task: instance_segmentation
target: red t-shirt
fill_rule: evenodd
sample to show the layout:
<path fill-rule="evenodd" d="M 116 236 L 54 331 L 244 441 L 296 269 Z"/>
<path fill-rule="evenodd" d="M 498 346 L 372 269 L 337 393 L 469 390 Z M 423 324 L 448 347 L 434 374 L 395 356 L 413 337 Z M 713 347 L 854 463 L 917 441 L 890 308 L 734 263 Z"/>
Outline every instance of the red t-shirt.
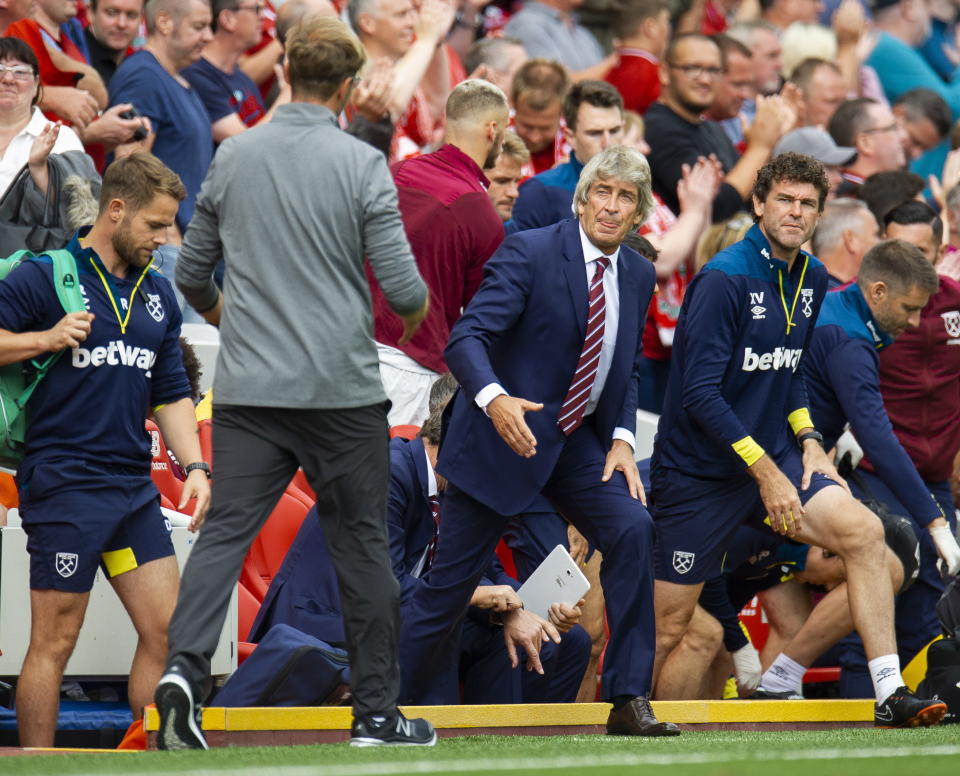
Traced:
<path fill-rule="evenodd" d="M 639 49 L 623 48 L 618 50 L 619 62 L 607 75 L 605 80 L 617 88 L 624 100 L 624 108 L 638 113 L 642 115 L 652 103 L 660 97 L 659 60 L 648 52 Z"/>
<path fill-rule="evenodd" d="M 78 74 L 76 71 L 64 71 L 55 66 L 50 54 L 50 49 L 61 51 L 70 58 L 82 64 L 87 64 L 83 54 L 66 34 L 60 34 L 60 40 L 56 40 L 51 36 L 33 19 L 22 19 L 9 26 L 5 34 L 10 37 L 19 38 L 29 45 L 38 59 L 41 84 L 47 86 L 75 86 Z M 59 120 L 58 116 L 47 114 L 51 120 Z"/>

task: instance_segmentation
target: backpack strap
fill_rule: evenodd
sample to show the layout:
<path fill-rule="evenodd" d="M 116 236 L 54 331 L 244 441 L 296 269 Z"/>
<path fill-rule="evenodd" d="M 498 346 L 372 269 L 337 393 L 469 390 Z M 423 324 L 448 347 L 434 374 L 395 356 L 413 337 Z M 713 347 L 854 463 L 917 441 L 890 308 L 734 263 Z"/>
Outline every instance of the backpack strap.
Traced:
<path fill-rule="evenodd" d="M 53 261 L 53 279 L 56 293 L 66 313 L 87 311 L 80 288 L 78 271 L 75 258 L 71 252 L 64 249 L 57 249 L 44 252 Z"/>

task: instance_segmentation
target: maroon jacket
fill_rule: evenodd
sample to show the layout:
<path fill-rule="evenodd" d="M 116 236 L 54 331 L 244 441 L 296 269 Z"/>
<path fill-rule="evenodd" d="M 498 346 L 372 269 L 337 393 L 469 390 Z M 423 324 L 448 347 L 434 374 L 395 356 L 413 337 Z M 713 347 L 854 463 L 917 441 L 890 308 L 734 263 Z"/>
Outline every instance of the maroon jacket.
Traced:
<path fill-rule="evenodd" d="M 448 371 L 443 356 L 451 328 L 480 285 L 484 264 L 504 239 L 502 222 L 485 192 L 489 182 L 478 165 L 458 148 L 448 144 L 432 153 L 399 162 L 392 167 L 403 224 L 420 272 L 430 291 L 430 308 L 426 318 L 410 342 L 401 347 L 396 344 L 403 331 L 402 320 L 392 311 L 368 269 L 373 302 L 375 341 L 399 348 L 420 364 L 437 372 Z"/>
<path fill-rule="evenodd" d="M 881 389 L 887 411 L 897 436 L 925 481 L 936 482 L 950 479 L 954 457 L 960 447 L 960 283 L 941 275 L 939 288 L 922 311 L 920 327 L 905 332 L 879 354 Z"/>

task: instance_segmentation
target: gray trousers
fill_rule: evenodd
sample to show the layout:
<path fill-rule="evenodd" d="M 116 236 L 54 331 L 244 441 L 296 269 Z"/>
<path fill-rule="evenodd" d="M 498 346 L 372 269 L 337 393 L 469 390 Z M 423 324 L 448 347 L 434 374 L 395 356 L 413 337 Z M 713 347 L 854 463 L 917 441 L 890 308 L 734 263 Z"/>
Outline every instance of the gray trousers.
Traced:
<path fill-rule="evenodd" d="M 215 405 L 213 417 L 214 473 L 212 507 L 183 573 L 177 605 L 169 627 L 168 668 L 176 666 L 197 688 L 206 680 L 230 599 L 248 549 L 300 464 L 318 497 L 317 511 L 337 574 L 351 669 L 355 716 L 394 712 L 399 692 L 398 638 L 399 630 L 399 587 L 392 571 L 385 522 L 389 459 L 385 405 L 333 410 L 303 410 Z"/>

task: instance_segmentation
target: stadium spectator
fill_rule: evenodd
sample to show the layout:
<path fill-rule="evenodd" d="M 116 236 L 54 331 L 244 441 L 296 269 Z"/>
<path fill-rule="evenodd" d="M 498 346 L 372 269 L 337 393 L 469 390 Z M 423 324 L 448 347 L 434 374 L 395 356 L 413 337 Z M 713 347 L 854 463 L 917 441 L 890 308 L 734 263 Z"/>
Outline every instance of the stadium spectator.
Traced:
<path fill-rule="evenodd" d="M 31 15 L 31 10 L 34 4 L 34 0 L 7 0 L 0 10 L 0 35 L 6 35 L 6 31 L 11 24 L 21 19 L 26 18 Z"/>
<path fill-rule="evenodd" d="M 918 88 L 930 89 L 941 97 L 947 104 L 954 120 L 960 118 L 960 81 L 945 82 L 927 62 L 918 49 L 928 36 L 930 28 L 930 9 L 926 0 L 877 0 L 874 5 L 874 26 L 877 33 L 871 38 L 872 49 L 864 62 L 877 72 L 887 99 L 892 102 L 905 92 Z"/>
<path fill-rule="evenodd" d="M 846 187 L 852 194 L 870 176 L 878 172 L 903 169 L 906 163 L 904 148 L 907 137 L 889 108 L 870 98 L 859 98 L 843 102 L 836 110 L 827 127 L 829 133 L 839 146 L 856 148 L 857 154 L 856 160 L 842 171 L 844 182 L 853 186 Z"/>
<path fill-rule="evenodd" d="M 825 265 L 828 275 L 828 289 L 836 288 L 854 280 L 858 274 L 861 261 L 866 252 L 880 240 L 880 228 L 872 212 L 863 201 L 849 198 L 839 198 L 828 201 L 812 239 L 813 254 Z"/>
<path fill-rule="evenodd" d="M 487 197 L 483 168 L 497 160 L 508 120 L 506 96 L 495 86 L 477 78 L 460 83 L 451 93 L 446 106 L 446 143 L 433 153 L 400 162 L 392 170 L 404 227 L 420 272 L 430 290 L 431 308 L 419 330 L 409 341 L 399 342 L 406 332 L 402 318 L 396 315 L 376 282 L 371 278 L 375 336 L 384 388 L 392 404 L 388 416 L 390 425 L 416 424 L 427 416 L 430 386 L 447 368 L 442 355 L 452 327 L 480 285 L 484 264 L 504 239 L 503 223 Z"/>
<path fill-rule="evenodd" d="M 519 183 L 522 177 L 522 168 L 529 160 L 529 152 L 523 142 L 513 131 L 507 131 L 504 136 L 501 151 L 494 165 L 484 167 L 484 173 L 490 182 L 487 193 L 499 216 L 506 226 L 511 219 L 515 203 L 519 194 Z"/>
<path fill-rule="evenodd" d="M 784 31 L 796 22 L 807 24 L 816 24 L 819 19 L 819 15 L 824 8 L 822 0 L 760 0 L 761 14 L 761 19 L 782 31 Z"/>
<path fill-rule="evenodd" d="M 309 16 L 337 16 L 337 10 L 329 0 L 288 0 L 279 7 L 276 15 L 275 30 L 278 42 L 283 46 L 288 32 L 305 18 Z"/>
<path fill-rule="evenodd" d="M 429 722 L 405 721 L 397 709 L 398 587 L 391 570 L 384 521 L 388 471 L 385 398 L 377 369 L 363 267 L 366 256 L 387 296 L 405 320 L 408 339 L 426 313 L 427 294 L 403 234 L 394 188 L 381 153 L 341 132 L 336 123 L 366 56 L 357 38 L 336 18 L 307 18 L 288 35 L 284 76 L 292 90 L 292 102 L 279 108 L 273 121 L 229 139 L 220 147 L 183 246 L 176 279 L 192 305 L 221 330 L 221 353 L 232 352 L 236 358 L 220 359 L 214 381 L 214 442 L 218 487 L 210 519 L 190 556 L 169 633 L 170 651 L 156 697 L 161 720 L 158 743 L 162 749 L 205 748 L 199 724 L 200 693 L 245 553 L 300 463 L 316 493 L 324 494 L 319 511 L 344 596 L 345 627 L 352 660 L 353 736 L 367 743 L 432 744 L 437 739 Z M 230 266 L 223 295 L 212 281 L 213 269 L 222 256 Z M 325 153 L 293 154 L 290 149 L 323 148 Z M 286 219 L 287 203 L 294 203 L 299 218 Z M 304 337 L 305 331 L 337 334 Z"/>
<path fill-rule="evenodd" d="M 903 240 L 918 248 L 932 265 L 937 265 L 942 247 L 943 225 L 939 216 L 925 202 L 908 200 L 890 209 L 884 216 L 884 233 L 886 238 Z"/>
<path fill-rule="evenodd" d="M 529 167 L 525 172 L 526 178 L 549 169 L 562 161 L 564 156 L 564 133 L 561 124 L 562 107 L 570 82 L 566 69 L 561 65 L 550 60 L 534 59 L 526 62 L 518 70 L 512 82 L 510 94 L 513 107 L 512 128 L 525 144 L 531 155 Z"/>
<path fill-rule="evenodd" d="M 781 89 L 782 49 L 777 28 L 764 21 L 758 20 L 753 22 L 739 23 L 727 28 L 726 34 L 738 40 L 751 50 L 755 82 L 758 95 L 767 96 L 777 94 Z"/>
<path fill-rule="evenodd" d="M 575 80 L 604 78 L 612 63 L 612 59 L 605 60 L 603 49 L 592 33 L 578 23 L 574 11 L 584 0 L 527 0 L 519 11 L 511 16 L 504 29 L 505 34 L 520 40 L 529 56 L 557 61 L 573 72 Z"/>
<path fill-rule="evenodd" d="M 18 682 L 17 714 L 20 744 L 25 747 L 52 747 L 57 726 L 61 678 L 77 639 L 98 567 L 102 567 L 140 635 L 129 679 L 129 701 L 137 719 L 162 671 L 168 621 L 176 599 L 178 570 L 170 537 L 150 474 L 150 443 L 143 426 L 148 406 L 164 438 L 188 473 L 179 509 L 193 496 L 197 498 L 190 529 L 196 530 L 204 518 L 210 500 L 209 467 L 202 461 L 189 385 L 181 361 L 180 318 L 169 281 L 151 268 L 153 250 L 164 241 L 185 191 L 177 177 L 154 157 L 140 153 L 114 163 L 104 175 L 100 209 L 95 224 L 78 232 L 67 246 L 82 281 L 87 311 L 65 315 L 53 282 L 51 259 L 28 259 L 0 284 L 1 361 L 11 363 L 70 348 L 70 354 L 56 362 L 29 400 L 26 454 L 18 470 L 21 514 L 31 557 L 31 641 Z M 98 404 L 107 411 L 91 414 L 91 405 Z"/>
<path fill-rule="evenodd" d="M 482 77 L 500 88 L 505 94 L 510 95 L 514 76 L 519 69 L 529 58 L 521 42 L 514 38 L 500 36 L 498 37 L 485 37 L 478 40 L 471 46 L 464 60 L 464 68 L 473 78 L 482 66 Z"/>
<path fill-rule="evenodd" d="M 850 496 L 825 453 L 811 420 L 801 376 L 793 371 L 812 332 L 827 286 L 826 270 L 799 247 L 811 237 L 827 196 L 828 182 L 820 163 L 798 154 L 782 154 L 759 172 L 753 200 L 756 222 L 743 241 L 711 260 L 692 282 L 685 297 L 675 340 L 671 377 L 651 465 L 657 532 L 656 563 L 657 661 L 660 666 L 685 632 L 704 581 L 716 575 L 729 539 L 740 523 L 766 521 L 776 533 L 830 550 L 844 559 L 854 620 L 866 646 L 876 697 L 876 724 L 902 725 L 921 715 L 928 703 L 909 694 L 900 675 L 893 628 L 893 588 L 886 581 L 882 526 L 873 514 Z M 917 721 L 928 725 L 938 720 L 924 718 Z"/>
<path fill-rule="evenodd" d="M 718 77 L 714 97 L 709 107 L 704 114 L 706 118 L 720 123 L 735 148 L 744 141 L 743 132 L 744 119 L 740 115 L 745 102 L 754 98 L 756 93 L 751 63 L 752 55 L 749 49 L 735 39 L 720 33 L 712 38 L 720 46 L 723 59 L 723 73 Z"/>
<path fill-rule="evenodd" d="M 797 113 L 797 126 L 802 127 L 807 126 L 825 129 L 837 108 L 847 98 L 847 91 L 841 71 L 834 62 L 815 58 L 807 58 L 800 62 L 791 74 L 784 87 L 783 94 L 791 103 Z"/>
<path fill-rule="evenodd" d="M 213 155 L 213 142 L 208 114 L 196 92 L 179 71 L 199 59 L 203 48 L 211 39 L 211 11 L 207 0 L 146 0 L 145 15 L 148 36 L 145 48 L 125 58 L 111 81 L 111 104 L 133 104 L 141 114 L 149 118 L 155 134 L 152 146 L 153 153 L 179 175 L 187 191 L 177 213 L 176 227 L 181 237 L 193 214 L 195 200 Z M 172 249 L 164 258 L 174 260 Z M 179 244 L 179 236 L 172 241 Z"/>
<path fill-rule="evenodd" d="M 859 196 L 870 208 L 879 224 L 883 224 L 889 211 L 904 202 L 915 199 L 923 203 L 925 183 L 919 175 L 905 170 L 893 170 L 889 171 L 874 173 L 860 187 Z"/>
<path fill-rule="evenodd" d="M 713 206 L 713 220 L 723 220 L 737 212 L 750 192 L 757 171 L 769 158 L 774 146 L 793 119 L 780 98 L 769 98 L 760 104 L 750 132 L 750 143 L 739 158 L 728 137 L 716 123 L 702 118 L 702 114 L 713 102 L 719 77 L 722 73 L 722 58 L 719 46 L 711 39 L 698 34 L 678 35 L 672 40 L 661 68 L 661 79 L 664 89 L 659 102 L 649 108 L 646 115 L 646 139 L 651 148 L 649 156 L 655 192 L 674 213 L 678 212 L 677 186 L 685 164 L 692 165 L 700 157 L 717 156 L 726 175 Z"/>
<path fill-rule="evenodd" d="M 611 26 L 617 44 L 616 53 L 619 60 L 604 78 L 617 88 L 623 98 L 625 109 L 642 115 L 660 95 L 659 65 L 670 37 L 670 10 L 666 0 L 626 0 L 614 8 Z"/>
<path fill-rule="evenodd" d="M 244 52 L 260 41 L 261 35 L 262 0 L 212 0 L 212 38 L 203 48 L 202 56 L 182 71 L 182 77 L 187 80 L 204 105 L 208 115 L 214 142 L 220 143 L 227 138 L 244 131 L 267 117 L 267 112 L 258 87 L 239 67 L 239 61 Z M 288 101 L 289 96 L 285 94 L 280 103 Z"/>
<path fill-rule="evenodd" d="M 905 152 L 910 161 L 939 145 L 949 134 L 952 124 L 950 109 L 944 100 L 933 90 L 922 88 L 916 88 L 899 95 L 893 103 L 892 110 L 906 136 Z"/>
<path fill-rule="evenodd" d="M 445 687 L 438 683 L 424 689 L 430 705 L 555 702 L 573 702 L 584 671 L 589 651 L 589 639 L 578 624 L 580 607 L 555 602 L 549 623 L 521 608 L 523 604 L 516 591 L 520 583 L 508 576 L 494 555 L 480 583 L 472 594 L 459 645 L 459 681 Z M 402 623 L 420 578 L 427 578 L 441 539 L 446 481 L 434 472 L 440 441 L 442 412 L 458 386 L 448 372 L 431 387 L 430 402 L 432 408 L 416 440 L 397 438 L 390 441 L 390 480 L 386 520 L 394 573 L 400 586 L 400 610 Z M 251 631 L 256 641 L 275 624 L 283 622 L 337 646 L 344 643 L 340 600 L 328 548 L 315 512 L 309 513 L 269 590 Z M 541 651 L 544 675 L 522 670 L 520 664 L 511 667 L 503 632 L 544 629 L 560 642 L 549 641 Z M 492 616 L 502 620 L 502 625 L 491 623 Z"/>
<path fill-rule="evenodd" d="M 563 110 L 566 138 L 571 148 L 569 161 L 537 175 L 523 183 L 514 211 L 511 232 L 546 226 L 572 216 L 571 205 L 574 192 L 584 165 L 605 148 L 622 142 L 624 122 L 622 97 L 611 84 L 601 81 L 582 81 L 573 85 L 564 99 Z"/>
<path fill-rule="evenodd" d="M 140 31 L 144 0 L 91 0 L 89 16 L 90 23 L 84 30 L 89 62 L 98 73 L 108 89 L 113 76 L 123 59 L 133 51 L 133 44 Z"/>
<path fill-rule="evenodd" d="M 82 143 L 73 130 L 66 126 L 57 127 L 50 124 L 36 105 L 40 89 L 38 61 L 32 50 L 24 41 L 14 37 L 1 37 L 0 42 L 0 104 L 0 147 L 3 151 L 0 161 L 0 192 L 5 192 L 24 165 L 29 164 L 30 173 L 39 189 L 45 193 L 47 186 L 47 154 L 52 153 L 58 154 L 68 151 L 83 151 Z"/>
<path fill-rule="evenodd" d="M 620 243 L 652 210 L 648 166 L 642 155 L 615 145 L 595 156 L 583 170 L 575 197 L 578 219 L 513 236 L 489 262 L 486 280 L 452 331 L 446 356 L 463 389 L 456 397 L 437 467 L 447 479 L 443 536 L 428 579 L 416 590 L 402 638 L 404 700 L 417 702 L 425 685 L 437 676 L 454 677 L 451 646 L 459 642 L 461 615 L 511 515 L 522 511 L 542 491 L 604 555 L 602 577 L 611 634 L 604 667 L 603 698 L 614 703 L 607 725 L 608 733 L 624 735 L 678 735 L 677 726 L 657 721 L 648 702 L 653 641 L 651 548 L 652 526 L 644 506 L 631 441 L 635 424 L 635 363 L 641 351 L 640 326 L 653 291 L 654 272 L 650 263 Z M 541 636 L 522 642 L 530 667 L 541 672 L 537 651 Z M 588 324 L 588 299 L 597 312 Z M 573 293 L 577 305 L 559 304 Z M 543 403 L 528 401 L 525 396 L 542 397 Z"/>
<path fill-rule="evenodd" d="M 774 148 L 773 154 L 774 158 L 784 152 L 794 152 L 810 156 L 823 164 L 830 184 L 828 200 L 836 196 L 838 190 L 843 183 L 842 169 L 853 163 L 856 157 L 856 149 L 849 147 L 839 147 L 828 133 L 818 127 L 806 126 L 789 132 L 780 139 Z"/>

